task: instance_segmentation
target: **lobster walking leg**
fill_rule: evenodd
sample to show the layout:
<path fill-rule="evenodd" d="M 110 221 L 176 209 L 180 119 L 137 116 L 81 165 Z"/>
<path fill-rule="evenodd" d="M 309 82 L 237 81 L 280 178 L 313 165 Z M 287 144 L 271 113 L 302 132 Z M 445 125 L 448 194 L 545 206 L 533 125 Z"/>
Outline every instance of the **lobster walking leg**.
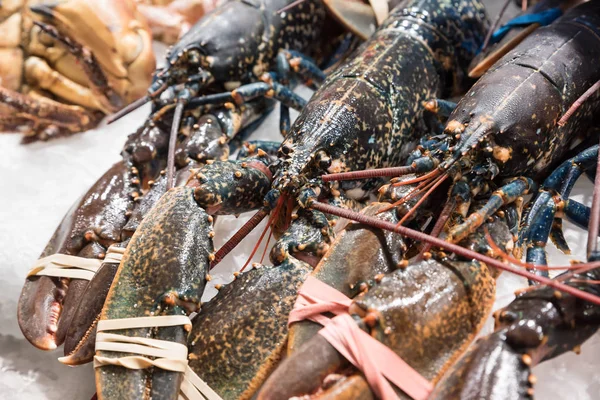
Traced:
<path fill-rule="evenodd" d="M 569 251 L 568 245 L 564 239 L 562 232 L 562 224 L 557 222 L 563 215 L 580 226 L 587 227 L 589 212 L 588 208 L 568 198 L 573 187 L 578 178 L 587 170 L 593 169 L 596 164 L 598 153 L 598 146 L 596 145 L 582 152 L 576 156 L 562 163 L 543 183 L 539 193 L 533 201 L 521 232 L 518 249 L 526 248 L 526 259 L 528 263 L 546 265 L 545 245 L 550 234 L 562 251 Z M 545 271 L 537 271 L 539 273 L 548 275 Z"/>

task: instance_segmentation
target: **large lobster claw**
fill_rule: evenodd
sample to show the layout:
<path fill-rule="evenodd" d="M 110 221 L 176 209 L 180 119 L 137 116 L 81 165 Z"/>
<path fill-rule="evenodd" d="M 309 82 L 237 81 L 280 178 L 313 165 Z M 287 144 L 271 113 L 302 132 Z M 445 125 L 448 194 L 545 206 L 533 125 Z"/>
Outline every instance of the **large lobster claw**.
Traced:
<path fill-rule="evenodd" d="M 133 200 L 130 194 L 133 188 L 130 179 L 130 172 L 124 162 L 119 162 L 109 169 L 66 215 L 43 252 L 42 257 L 58 254 L 63 254 L 98 260 L 104 257 L 110 245 L 121 241 L 121 231 L 127 220 L 127 213 L 133 205 Z M 25 337 L 35 346 L 44 350 L 54 349 L 64 341 L 68 326 L 88 284 L 86 280 L 31 275 L 26 279 L 18 304 L 18 322 Z"/>
<path fill-rule="evenodd" d="M 210 256 L 213 250 L 212 239 L 212 218 L 194 201 L 194 190 L 189 187 L 178 187 L 168 191 L 145 217 L 131 239 L 110 289 L 99 321 L 154 316 L 179 316 L 198 311 L 200 307 L 200 300 L 205 286 Z M 136 398 L 171 399 L 177 393 L 183 374 L 174 370 L 167 370 L 156 367 L 147 369 L 127 369 L 117 359 L 131 354 L 119 351 L 99 350 L 97 332 L 96 349 L 96 359 L 101 358 L 104 362 L 96 366 L 96 380 L 99 399 L 110 398 Z M 109 334 L 133 338 L 148 338 L 187 345 L 187 332 L 192 326 L 170 326 L 158 328 L 151 324 L 146 327 L 113 330 Z"/>

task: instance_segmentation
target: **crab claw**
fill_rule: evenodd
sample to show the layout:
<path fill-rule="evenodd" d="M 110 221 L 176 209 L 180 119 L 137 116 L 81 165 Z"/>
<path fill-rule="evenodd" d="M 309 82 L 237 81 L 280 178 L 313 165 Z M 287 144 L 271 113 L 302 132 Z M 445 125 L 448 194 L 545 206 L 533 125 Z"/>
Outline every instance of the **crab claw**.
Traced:
<path fill-rule="evenodd" d="M 102 259 L 109 245 L 120 240 L 121 231 L 127 220 L 126 213 L 134 202 L 128 192 L 132 190 L 129 181 L 129 172 L 124 162 L 119 162 L 112 167 L 97 182 L 67 213 L 43 252 L 42 257 L 54 254 L 64 254 L 93 259 Z M 50 277 L 33 275 L 26 278 L 18 304 L 18 322 L 25 337 L 35 346 L 43 350 L 51 350 L 62 344 L 78 304 L 83 297 L 88 285 L 88 280 Z"/>
<path fill-rule="evenodd" d="M 532 383 L 529 379 L 531 358 L 527 355 L 514 350 L 506 341 L 505 332 L 500 331 L 494 333 L 487 337 L 482 339 L 461 358 L 448 372 L 436 387 L 430 398 L 431 400 L 450 399 L 472 400 L 485 398 L 491 400 L 523 399 L 533 395 Z"/>
<path fill-rule="evenodd" d="M 70 0 L 60 2 L 32 5 L 30 9 L 34 17 L 50 24 L 56 28 L 64 35 L 70 38 L 76 38 L 78 42 L 93 54 L 98 67 L 110 77 L 116 91 L 124 96 L 124 100 L 128 103 L 142 96 L 146 91 L 149 79 L 154 69 L 153 54 L 151 48 L 151 36 L 149 28 L 135 5 L 129 2 L 110 0 L 104 3 L 102 7 L 93 7 L 94 3 L 86 0 Z"/>

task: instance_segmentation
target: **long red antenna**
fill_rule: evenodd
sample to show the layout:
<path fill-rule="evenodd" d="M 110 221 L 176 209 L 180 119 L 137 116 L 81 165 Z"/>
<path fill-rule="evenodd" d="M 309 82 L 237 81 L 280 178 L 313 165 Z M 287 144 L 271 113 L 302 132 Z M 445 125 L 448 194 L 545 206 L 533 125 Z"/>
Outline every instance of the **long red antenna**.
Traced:
<path fill-rule="evenodd" d="M 510 265 L 505 264 L 500 261 L 446 241 L 412 229 L 402 226 L 396 226 L 395 224 L 352 211 L 333 206 L 316 201 L 312 201 L 311 207 L 316 210 L 334 215 L 378 228 L 398 233 L 412 239 L 422 241 L 441 248 L 467 258 L 475 259 L 493 267 L 533 280 L 567 293 L 600 306 L 600 297 L 591 294 L 551 279 L 536 275 L 532 273 Z M 600 268 L 600 261 L 595 263 L 581 264 L 580 267 L 595 265 Z"/>
<path fill-rule="evenodd" d="M 434 181 L 432 186 L 428 190 L 417 202 L 402 218 L 397 225 L 402 225 L 410 216 L 414 214 L 421 204 L 430 196 L 432 192 L 448 178 L 447 174 L 441 175 L 441 177 Z"/>
<path fill-rule="evenodd" d="M 214 254 L 215 257 L 212 261 L 210 267 L 211 270 L 228 254 L 240 243 L 242 239 L 248 235 L 269 213 L 269 210 L 265 208 L 262 208 L 255 214 Z"/>
<path fill-rule="evenodd" d="M 558 126 L 564 126 L 572 115 L 573 115 L 582 104 L 597 91 L 600 89 L 600 80 L 593 85 L 580 97 L 576 100 L 558 122 Z"/>
<path fill-rule="evenodd" d="M 437 220 L 430 234 L 430 235 L 434 237 L 438 237 L 442 232 L 445 225 L 447 221 L 450 217 L 453 211 L 456 206 L 456 198 L 451 197 L 446 203 Z M 425 252 L 429 252 L 432 246 L 427 242 L 417 257 L 417 261 L 418 260 L 422 259 Z"/>
<path fill-rule="evenodd" d="M 373 169 L 340 173 L 328 174 L 321 177 L 324 182 L 367 179 L 379 177 L 395 177 L 417 172 L 413 166 L 403 166 L 401 167 L 397 167 Z"/>

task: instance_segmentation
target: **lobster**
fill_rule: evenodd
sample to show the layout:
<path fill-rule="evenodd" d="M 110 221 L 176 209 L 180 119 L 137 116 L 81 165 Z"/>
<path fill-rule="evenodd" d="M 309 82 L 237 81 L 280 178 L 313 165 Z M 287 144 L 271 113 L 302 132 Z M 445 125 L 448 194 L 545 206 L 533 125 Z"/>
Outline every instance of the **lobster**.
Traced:
<path fill-rule="evenodd" d="M 330 75 L 304 108 L 280 147 L 279 158 L 271 167 L 275 172 L 272 179 L 261 179 L 260 189 L 244 195 L 255 196 L 252 201 L 238 202 L 236 195 L 241 189 L 219 189 L 219 172 L 225 167 L 221 162 L 205 167 L 198 172 L 202 178 L 196 190 L 197 197 L 229 204 L 242 203 L 243 207 L 232 212 L 250 211 L 249 205 L 264 205 L 246 229 L 253 227 L 273 209 L 272 224 L 277 234 L 284 232 L 289 225 L 289 217 L 319 221 L 310 234 L 284 234 L 271 255 L 273 262 L 281 262 L 289 252 L 321 256 L 331 238 L 329 224 L 323 214 L 302 211 L 307 199 L 315 196 L 330 197 L 332 202 L 344 203 L 348 193 L 355 198 L 365 197 L 361 189 L 369 190 L 369 185 L 343 185 L 338 188 L 322 184 L 319 179 L 322 173 L 398 164 L 406 157 L 427 128 L 421 102 L 433 95 L 458 91 L 469 82 L 464 71 L 480 42 L 487 22 L 482 6 L 478 2 L 440 3 L 425 5 L 408 3 L 407 8 L 397 7 L 371 39 L 362 45 L 351 60 Z M 234 241 L 215 254 L 215 264 L 232 248 Z M 422 29 L 408 32 L 404 26 L 413 22 Z M 455 26 L 448 18 L 462 18 Z M 292 211 L 295 204 L 301 205 L 299 212 Z M 430 19 L 435 9 L 439 19 Z M 435 26 L 435 35 L 428 27 Z M 217 204 L 206 204 L 211 208 Z M 210 195 L 218 192 L 219 196 Z"/>
<path fill-rule="evenodd" d="M 176 105 L 175 115 L 180 115 L 185 107 L 196 107 L 202 105 L 220 105 L 228 102 L 240 104 L 257 97 L 266 96 L 282 101 L 282 127 L 289 124 L 289 107 L 300 109 L 306 102 L 285 86 L 290 68 L 289 62 L 293 57 L 299 63 L 295 68 L 304 79 L 318 82 L 323 79 L 323 74 L 308 56 L 316 54 L 316 50 L 327 46 L 319 46 L 325 37 L 327 44 L 332 36 L 326 35 L 326 12 L 322 2 L 314 0 L 303 2 L 285 12 L 285 17 L 278 11 L 293 3 L 289 0 L 265 0 L 257 2 L 231 1 L 222 5 L 196 23 L 168 52 L 166 66 L 156 71 L 147 95 L 126 107 L 111 117 L 111 122 L 150 101 L 154 102 L 155 113 L 159 117 Z M 328 24 L 334 36 L 341 32 L 335 24 Z M 229 22 L 240 17 L 244 19 L 234 26 Z M 178 130 L 179 118 L 175 118 L 173 132 Z M 277 66 L 278 74 L 266 74 Z"/>
<path fill-rule="evenodd" d="M 131 0 L 115 0 L 105 1 L 100 8 L 85 0 L 69 0 L 52 6 L 33 1 L 8 2 L 0 8 L 1 23 L 7 33 L 0 43 L 3 56 L 0 121 L 2 131 L 21 131 L 25 134 L 24 142 L 48 139 L 62 135 L 70 135 L 96 126 L 103 115 L 112 113 L 141 96 L 148 87 L 155 64 L 149 27 Z"/>
<path fill-rule="evenodd" d="M 455 244 L 472 232 L 503 205 L 519 200 L 526 194 L 536 190 L 536 180 L 543 176 L 567 151 L 581 133 L 591 131 L 597 115 L 598 100 L 596 95 L 584 103 L 564 125 L 558 123 L 560 118 L 571 105 L 577 99 L 600 78 L 598 71 L 589 64 L 600 57 L 597 46 L 582 46 L 581 43 L 598 43 L 599 5 L 593 2 L 575 7 L 551 25 L 537 30 L 503 58 L 474 85 L 455 107 L 441 102 L 437 109 L 444 114 L 451 110 L 444 136 L 427 142 L 411 156 L 410 165 L 395 170 L 369 171 L 369 176 L 385 175 L 394 176 L 416 172 L 421 174 L 417 179 L 421 184 L 417 193 L 432 193 L 448 176 L 454 180 L 447 205 L 457 214 L 467 218 L 447 231 L 447 240 Z M 488 202 L 467 217 L 466 212 L 473 197 L 491 192 Z M 525 93 L 535 89 L 539 95 L 530 101 Z M 504 178 L 504 185 L 493 191 L 494 183 Z M 362 175 L 349 173 L 342 178 L 351 179 Z"/>
<path fill-rule="evenodd" d="M 371 40 L 358 50 L 355 59 L 330 76 L 306 107 L 281 146 L 281 154 L 289 156 L 273 163 L 266 152 L 259 150 L 255 156 L 239 161 L 215 161 L 200 168 L 184 186 L 167 192 L 141 223 L 131 240 L 110 290 L 98 326 L 112 326 L 111 319 L 152 315 L 166 321 L 163 317 L 190 313 L 198 309 L 198 302 L 207 277 L 197 271 L 207 271 L 209 265 L 217 261 L 219 253 L 201 251 L 196 248 L 211 249 L 210 233 L 202 223 L 210 222 L 208 215 L 238 213 L 259 208 L 279 186 L 294 171 L 302 172 L 297 176 L 309 178 L 316 163 L 319 176 L 323 168 L 339 168 L 339 158 L 345 158 L 348 166 L 400 162 L 401 155 L 388 149 L 387 145 L 404 144 L 409 147 L 414 142 L 423 113 L 416 104 L 434 94 L 464 84 L 464 70 L 482 38 L 487 20 L 480 2 L 443 1 L 433 4 L 414 3 L 414 8 L 396 9 Z M 144 395 L 143 389 L 151 383 L 150 396 L 173 397 L 182 378 L 181 370 L 170 368 L 162 371 L 145 369 L 149 361 L 142 361 L 142 370 L 126 373 L 122 366 L 128 363 L 126 355 L 96 343 L 96 379 L 100 398 L 116 395 L 125 386 L 129 395 Z M 321 246 L 321 238 L 329 234 L 329 222 L 320 215 L 298 215 L 291 228 L 302 226 L 305 234 L 298 237 L 311 240 L 310 247 L 284 235 L 288 240 L 282 250 L 283 254 L 278 266 L 285 262 L 294 250 L 324 252 L 328 246 Z M 187 322 L 173 326 L 149 330 L 138 325 L 127 325 L 127 332 L 118 332 L 119 340 L 127 342 L 141 336 L 181 343 Z M 169 250 L 168 268 L 176 268 L 166 282 L 147 281 L 148 291 L 141 292 L 130 278 L 142 274 L 151 276 L 156 265 L 154 256 L 162 253 L 163 246 L 178 249 L 180 256 L 176 256 Z M 195 238 L 204 242 L 185 241 L 178 221 L 167 222 L 166 217 L 175 218 L 179 214 L 194 221 Z M 319 128 L 318 116 L 338 119 L 339 134 L 332 136 L 333 130 Z M 392 60 L 400 59 L 378 77 L 376 67 L 370 65 L 374 59 L 384 63 L 384 56 Z M 370 148 L 370 160 L 361 158 L 351 146 L 355 138 Z M 402 90 L 390 98 L 380 93 L 369 79 L 377 79 L 381 85 Z M 366 136 L 366 128 L 356 129 L 355 121 L 364 121 L 378 128 L 372 141 Z M 346 105 L 348 87 L 360 102 Z M 348 201 L 342 194 L 334 194 L 331 201 L 336 205 Z M 367 107 L 388 109 L 388 113 L 380 118 Z M 405 30 L 404 21 L 419 25 L 423 31 Z M 162 226 L 170 232 L 163 231 L 164 240 L 161 244 L 155 239 Z M 253 224 L 268 212 L 263 211 L 251 219 Z M 329 152 L 331 164 L 327 167 L 327 153 L 318 151 L 323 148 Z M 182 53 L 193 58 L 194 49 Z M 178 73 L 176 69 L 170 69 L 166 77 Z M 419 66 L 412 72 L 403 65 Z M 417 90 L 407 85 L 422 85 L 422 89 Z M 290 162 L 293 155 L 306 155 Z M 329 104 L 337 105 L 335 110 L 327 110 Z M 195 200 L 197 211 L 189 209 Z M 273 185 L 271 167 L 276 171 Z M 272 199 L 282 205 L 275 194 Z M 307 191 L 318 190 L 313 185 Z M 177 96 L 185 94 L 183 88 Z M 196 104 L 193 99 L 186 104 Z M 155 382 L 170 382 L 164 385 Z"/>

